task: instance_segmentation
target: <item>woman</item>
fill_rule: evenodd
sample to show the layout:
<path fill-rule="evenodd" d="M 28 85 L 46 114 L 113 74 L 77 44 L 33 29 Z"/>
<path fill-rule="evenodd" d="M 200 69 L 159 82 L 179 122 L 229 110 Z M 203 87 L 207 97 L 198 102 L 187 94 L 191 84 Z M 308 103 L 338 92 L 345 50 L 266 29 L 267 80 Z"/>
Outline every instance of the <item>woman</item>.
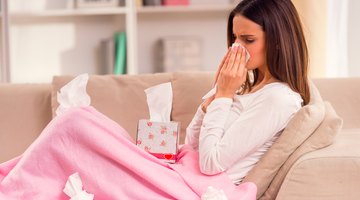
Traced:
<path fill-rule="evenodd" d="M 242 0 L 231 13 L 228 20 L 228 46 L 230 47 L 234 42 L 241 45 L 229 49 L 220 66 L 216 78 L 217 91 L 215 95 L 205 100 L 199 108 L 187 130 L 186 143 L 199 150 L 200 158 L 200 168 L 204 174 L 214 174 L 225 171 L 235 184 L 239 184 L 248 172 L 271 146 L 279 136 L 293 114 L 299 110 L 301 105 L 309 102 L 309 92 L 307 80 L 308 53 L 300 21 L 296 10 L 290 0 Z M 246 64 L 246 49 L 252 57 Z M 247 75 L 251 70 L 253 81 Z"/>
<path fill-rule="evenodd" d="M 229 50 L 219 68 L 216 78 L 216 94 L 206 100 L 202 103 L 187 130 L 186 143 L 180 152 L 177 164 L 166 164 L 137 147 L 128 137 L 127 132 L 114 122 L 91 107 L 72 108 L 50 122 L 36 141 L 20 157 L 0 165 L 0 199 L 69 199 L 69 197 L 82 199 L 92 199 L 84 190 L 95 195 L 95 199 L 198 199 L 209 185 L 223 190 L 229 199 L 255 199 L 256 189 L 252 183 L 240 183 L 243 178 L 272 144 L 293 114 L 300 108 L 302 101 L 305 105 L 309 100 L 308 86 L 306 81 L 307 63 L 306 47 L 297 13 L 290 0 L 243 0 L 230 14 L 228 25 L 228 46 L 235 42 L 239 46 Z M 62 191 L 69 176 L 77 172 L 83 184 L 67 184 L 66 194 Z M 252 56 L 247 63 L 246 50 Z M 247 75 L 252 70 L 252 78 Z"/>

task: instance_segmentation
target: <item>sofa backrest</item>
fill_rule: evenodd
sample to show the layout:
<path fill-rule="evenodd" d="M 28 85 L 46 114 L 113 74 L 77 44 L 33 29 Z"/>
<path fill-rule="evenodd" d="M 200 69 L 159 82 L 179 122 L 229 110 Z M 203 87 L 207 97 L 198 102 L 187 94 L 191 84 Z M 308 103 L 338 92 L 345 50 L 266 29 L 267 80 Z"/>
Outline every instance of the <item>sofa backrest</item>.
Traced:
<path fill-rule="evenodd" d="M 115 76 L 111 75 L 103 76 L 91 76 L 88 82 L 87 91 L 91 99 L 91 105 L 122 126 L 134 139 L 136 136 L 138 119 L 149 119 L 149 111 L 144 90 L 149 87 L 162 83 L 168 82 L 172 82 L 173 94 L 173 104 L 171 116 L 172 121 L 181 122 L 180 140 L 181 144 L 184 141 L 185 129 L 190 122 L 197 108 L 201 102 L 201 98 L 207 91 L 211 89 L 213 72 L 198 72 L 184 73 L 178 72 L 176 73 L 166 73 L 134 75 L 127 75 Z M 60 88 L 74 78 L 71 76 L 55 76 L 53 80 L 52 101 L 52 111 L 54 116 L 58 105 L 57 99 L 56 95 Z"/>
<path fill-rule="evenodd" d="M 213 85 L 214 72 L 176 72 L 169 73 L 115 76 L 110 75 L 104 76 L 91 76 L 88 86 L 88 92 L 91 97 L 93 106 L 120 124 L 129 132 L 132 137 L 135 137 L 138 119 L 145 119 L 149 117 L 145 94 L 143 90 L 149 87 L 166 82 L 171 81 L 173 89 L 173 107 L 171 116 L 172 120 L 181 122 L 181 141 L 184 141 L 185 131 L 187 126 L 190 122 L 197 108 L 202 101 L 201 97 L 210 90 Z M 0 85 L 0 162 L 7 160 L 22 153 L 41 132 L 41 131 L 51 119 L 53 114 L 57 106 L 56 95 L 57 91 L 64 85 L 74 77 L 68 76 L 56 76 L 51 84 L 4 84 Z M 360 78 L 338 78 L 336 79 L 314 79 L 314 83 L 318 88 L 324 100 L 331 102 L 338 115 L 344 119 L 344 128 L 360 128 L 360 90 L 357 88 L 360 84 Z"/>
<path fill-rule="evenodd" d="M 312 79 L 319 90 L 322 97 L 324 101 L 329 101 L 337 113 L 343 120 L 343 129 L 356 128 L 360 128 L 360 79 L 358 76 L 357 78 L 330 78 Z"/>
<path fill-rule="evenodd" d="M 0 163 L 21 154 L 38 136 L 51 119 L 51 84 L 0 84 Z"/>

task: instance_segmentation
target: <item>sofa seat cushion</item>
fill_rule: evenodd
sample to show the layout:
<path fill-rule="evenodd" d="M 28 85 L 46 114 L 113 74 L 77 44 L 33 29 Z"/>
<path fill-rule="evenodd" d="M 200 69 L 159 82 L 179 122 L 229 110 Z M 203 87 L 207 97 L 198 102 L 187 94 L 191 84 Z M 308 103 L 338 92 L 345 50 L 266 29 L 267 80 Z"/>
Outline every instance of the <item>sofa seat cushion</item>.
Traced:
<path fill-rule="evenodd" d="M 279 200 L 301 200 L 305 199 L 310 200 L 328 200 L 351 199 L 359 199 L 360 195 L 359 184 L 360 186 L 360 175 L 359 171 L 360 165 L 360 129 L 343 129 L 340 134 L 337 135 L 333 144 L 325 148 L 308 153 L 299 158 L 294 164 L 286 176 L 283 182 L 276 199 Z"/>

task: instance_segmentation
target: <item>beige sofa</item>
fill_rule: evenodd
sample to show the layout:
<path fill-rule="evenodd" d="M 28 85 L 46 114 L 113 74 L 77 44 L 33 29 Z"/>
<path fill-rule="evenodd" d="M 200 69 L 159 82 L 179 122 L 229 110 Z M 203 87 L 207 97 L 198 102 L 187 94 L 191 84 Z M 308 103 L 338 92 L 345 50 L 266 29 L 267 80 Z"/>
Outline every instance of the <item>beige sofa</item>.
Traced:
<path fill-rule="evenodd" d="M 343 128 L 333 141 L 332 136 L 329 146 L 300 155 L 293 160 L 286 170 L 283 170 L 287 162 L 279 162 L 277 167 L 273 167 L 274 181 L 270 175 L 270 182 L 258 177 L 249 176 L 249 180 L 257 183 L 262 191 L 259 195 L 263 199 L 334 199 L 339 200 L 360 199 L 360 193 L 360 89 L 360 78 L 340 78 L 338 79 L 313 79 L 315 84 L 324 100 L 329 101 L 337 113 L 343 120 Z M 201 97 L 212 87 L 214 72 L 178 72 L 176 73 L 168 73 L 137 75 L 111 76 L 91 76 L 87 89 L 92 101 L 93 106 L 120 124 L 135 138 L 137 120 L 149 117 L 144 89 L 157 84 L 171 81 L 173 89 L 173 99 L 172 120 L 181 122 L 181 141 L 183 141 L 186 126 L 188 125 L 201 101 Z M 36 138 L 51 119 L 57 106 L 56 93 L 63 85 L 73 78 L 63 76 L 54 78 L 52 83 L 44 84 L 0 84 L 0 163 L 21 154 Z M 334 136 L 342 123 L 335 117 L 336 127 L 328 126 L 321 131 L 326 134 L 327 127 Z M 305 141 L 300 146 L 295 148 L 293 152 L 285 152 L 291 155 L 296 154 L 295 150 L 307 145 Z M 267 170 L 255 169 L 253 174 L 261 173 L 267 175 Z M 286 174 L 281 178 L 276 178 L 282 170 Z M 265 158 L 262 162 L 267 162 Z"/>

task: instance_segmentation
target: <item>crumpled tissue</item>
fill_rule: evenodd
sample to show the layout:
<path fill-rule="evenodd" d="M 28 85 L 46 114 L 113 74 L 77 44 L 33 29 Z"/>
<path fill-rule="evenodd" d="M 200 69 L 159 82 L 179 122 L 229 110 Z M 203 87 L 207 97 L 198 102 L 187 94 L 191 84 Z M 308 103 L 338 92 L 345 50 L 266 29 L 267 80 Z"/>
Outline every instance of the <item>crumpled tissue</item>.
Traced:
<path fill-rule="evenodd" d="M 227 198 L 223 190 L 218 190 L 215 188 L 211 186 L 209 186 L 206 191 L 206 192 L 202 194 L 201 199 L 202 200 L 227 200 Z"/>
<path fill-rule="evenodd" d="M 167 83 L 160 84 L 146 89 L 147 90 L 144 90 L 146 94 L 150 117 L 150 121 L 159 122 L 170 122 L 170 118 L 172 106 L 172 98 L 173 98 L 171 82 L 167 82 Z"/>
<path fill-rule="evenodd" d="M 204 100 L 214 95 L 215 93 L 216 95 L 217 84 L 215 84 L 215 86 L 206 94 L 201 98 Z M 233 43 L 231 48 L 233 48 L 239 46 L 241 46 L 239 47 L 245 49 L 246 53 L 246 62 L 248 62 L 250 58 L 250 55 L 247 49 L 239 43 Z"/>
<path fill-rule="evenodd" d="M 81 179 L 78 172 L 74 173 L 75 174 L 70 175 L 65 185 L 65 187 L 62 191 L 70 197 L 70 200 L 93 200 L 94 198 L 94 194 L 87 193 L 83 188 L 82 180 Z"/>
<path fill-rule="evenodd" d="M 60 92 L 57 93 L 57 100 L 59 104 L 59 105 L 56 111 L 56 115 L 59 115 L 67 110 L 72 107 L 87 106 L 91 105 L 90 104 L 90 97 L 87 93 L 86 91 L 86 87 L 88 82 L 89 76 L 88 74 L 82 74 L 76 77 L 60 89 Z"/>

